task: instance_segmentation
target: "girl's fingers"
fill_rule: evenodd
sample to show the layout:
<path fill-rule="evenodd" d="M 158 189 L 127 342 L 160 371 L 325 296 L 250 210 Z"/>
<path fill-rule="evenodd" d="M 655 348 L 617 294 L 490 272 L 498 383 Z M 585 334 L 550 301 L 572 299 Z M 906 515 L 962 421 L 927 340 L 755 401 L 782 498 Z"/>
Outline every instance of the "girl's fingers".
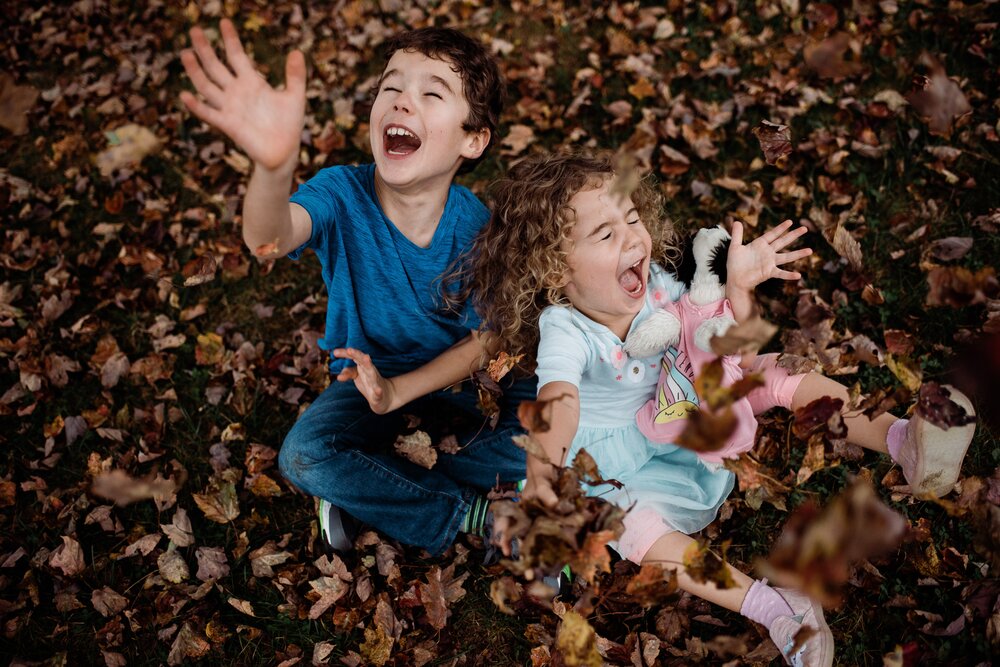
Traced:
<path fill-rule="evenodd" d="M 233 79 L 233 75 L 217 57 L 214 50 L 208 41 L 203 31 L 196 26 L 190 32 L 192 46 L 209 78 L 221 88 L 225 88 Z"/>
<path fill-rule="evenodd" d="M 220 29 L 222 36 L 227 61 L 229 64 L 238 75 L 255 75 L 256 73 L 252 62 L 244 49 L 233 24 L 230 19 L 223 19 L 220 24 Z"/>
<path fill-rule="evenodd" d="M 731 238 L 731 247 L 740 247 L 743 242 L 743 225 L 739 220 L 733 222 L 733 226 Z"/>
<path fill-rule="evenodd" d="M 212 106 L 216 108 L 221 108 L 224 98 L 224 94 L 221 89 L 208 79 L 199 63 L 194 51 L 190 49 L 186 49 L 181 52 L 181 60 L 185 70 L 192 82 L 195 88 L 208 102 Z"/>
<path fill-rule="evenodd" d="M 767 243 L 771 243 L 776 239 L 781 236 L 784 231 L 790 227 L 794 223 L 790 220 L 786 220 L 778 225 L 768 230 L 761 236 Z"/>
<path fill-rule="evenodd" d="M 808 256 L 812 254 L 812 250 L 809 248 L 802 249 L 786 253 L 780 253 L 775 255 L 775 264 L 778 265 L 789 263 Z"/>
<path fill-rule="evenodd" d="M 779 250 L 793 243 L 806 233 L 808 231 L 806 227 L 800 226 L 776 239 L 772 244 L 772 248 L 775 250 Z"/>

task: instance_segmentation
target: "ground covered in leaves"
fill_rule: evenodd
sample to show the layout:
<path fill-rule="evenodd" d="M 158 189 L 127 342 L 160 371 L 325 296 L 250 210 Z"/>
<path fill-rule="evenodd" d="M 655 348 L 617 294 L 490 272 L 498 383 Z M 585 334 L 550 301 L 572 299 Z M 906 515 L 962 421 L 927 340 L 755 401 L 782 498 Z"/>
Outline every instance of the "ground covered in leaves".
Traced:
<path fill-rule="evenodd" d="M 957 381 L 976 397 L 982 421 L 956 492 L 941 502 L 913 501 L 889 460 L 845 446 L 831 405 L 762 418 L 759 447 L 735 464 L 739 485 L 687 565 L 707 578 L 718 577 L 717 557 L 797 583 L 824 597 L 842 664 L 984 664 L 1000 650 L 997 378 L 1000 374 L 1000 304 L 995 266 L 1000 255 L 1000 58 L 996 43 L 1000 6 L 995 0 L 704 1 L 560 3 L 516 2 L 501 10 L 480 2 L 258 2 L 124 3 L 99 0 L 43 4 L 14 0 L 0 5 L 5 40 L 0 55 L 0 457 L 0 653 L 20 664 L 466 664 L 778 664 L 763 629 L 675 591 L 662 572 L 611 562 L 604 548 L 619 518 L 574 491 L 597 473 L 582 460 L 560 480 L 564 501 L 551 515 L 526 506 L 527 558 L 562 557 L 588 578 L 555 605 L 531 601 L 526 564 L 482 568 L 479 546 L 465 539 L 436 560 L 367 532 L 343 559 L 321 552 L 311 501 L 291 489 L 276 472 L 275 453 L 296 415 L 329 381 L 317 346 L 326 300 L 316 261 L 260 263 L 242 246 L 238 208 L 250 164 L 233 146 L 182 110 L 176 95 L 187 86 L 178 56 L 190 27 L 231 16 L 267 77 L 277 82 L 288 49 L 304 49 L 310 67 L 300 179 L 329 164 L 366 160 L 368 92 L 379 69 L 378 46 L 388 33 L 425 24 L 455 25 L 484 40 L 500 58 L 511 92 L 500 149 L 463 181 L 479 193 L 516 156 L 564 145 L 609 146 L 659 180 L 677 224 L 690 227 L 739 218 L 758 230 L 790 217 L 810 226 L 813 255 L 800 283 L 762 288 L 765 317 L 782 329 L 770 346 L 855 386 L 857 409 L 906 411 L 919 395 L 925 413 L 952 420 L 935 382 Z"/>

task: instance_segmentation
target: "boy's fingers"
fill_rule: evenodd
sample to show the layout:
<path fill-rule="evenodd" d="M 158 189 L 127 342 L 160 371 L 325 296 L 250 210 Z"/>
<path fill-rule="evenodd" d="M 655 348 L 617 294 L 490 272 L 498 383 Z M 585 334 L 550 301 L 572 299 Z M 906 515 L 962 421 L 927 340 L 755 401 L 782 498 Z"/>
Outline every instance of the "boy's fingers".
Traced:
<path fill-rule="evenodd" d="M 233 79 L 233 75 L 217 57 L 214 50 L 208 41 L 203 31 L 197 26 L 190 31 L 192 45 L 208 77 L 223 89 Z"/>
<path fill-rule="evenodd" d="M 798 280 L 801 278 L 801 274 L 798 272 L 792 272 L 784 270 L 776 270 L 772 275 L 772 277 L 784 280 Z"/>
<path fill-rule="evenodd" d="M 180 99 L 191 112 L 197 117 L 213 126 L 221 128 L 224 123 L 224 117 L 222 113 L 197 99 L 194 95 L 187 91 L 182 91 L 180 95 Z"/>
<path fill-rule="evenodd" d="M 237 32 L 231 20 L 227 19 L 223 19 L 220 23 L 220 30 L 222 37 L 227 60 L 229 64 L 237 74 L 244 74 L 251 75 L 256 73 L 251 60 L 243 48 Z"/>
<path fill-rule="evenodd" d="M 294 50 L 288 56 L 286 60 L 285 77 L 285 82 L 286 90 L 300 97 L 304 97 L 306 84 L 306 68 L 304 56 L 302 52 L 298 50 Z"/>
<path fill-rule="evenodd" d="M 224 94 L 221 89 L 208 79 L 198 62 L 197 58 L 194 52 L 190 49 L 186 49 L 181 52 L 181 60 L 186 72 L 191 80 L 196 90 L 215 108 L 220 108 L 224 99 Z"/>

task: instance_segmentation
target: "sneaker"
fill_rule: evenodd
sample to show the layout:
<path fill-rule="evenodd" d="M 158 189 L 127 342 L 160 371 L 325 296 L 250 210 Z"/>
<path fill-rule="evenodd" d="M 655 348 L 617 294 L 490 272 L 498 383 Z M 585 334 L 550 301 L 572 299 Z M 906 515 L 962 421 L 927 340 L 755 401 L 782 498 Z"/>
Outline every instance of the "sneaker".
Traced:
<path fill-rule="evenodd" d="M 917 496 L 941 497 L 951 491 L 958 479 L 966 452 L 971 442 L 976 426 L 975 422 L 943 430 L 915 413 L 906 426 L 903 445 L 899 453 L 898 461 L 912 493 Z M 949 397 L 959 405 L 970 415 L 975 416 L 971 401 L 954 387 L 944 386 L 950 393 Z"/>
<path fill-rule="evenodd" d="M 353 549 L 354 540 L 358 533 L 359 524 L 356 519 L 324 499 L 319 500 L 318 514 L 321 537 L 332 550 L 341 552 Z"/>
<path fill-rule="evenodd" d="M 834 642 L 832 634 L 823 617 L 822 607 L 804 594 L 789 589 L 775 588 L 792 610 L 792 615 L 778 617 L 772 623 L 769 631 L 771 639 L 776 645 L 787 663 L 795 667 L 829 667 L 833 664 L 834 650 Z M 796 633 L 804 628 L 811 628 L 814 632 L 794 651 Z"/>
<path fill-rule="evenodd" d="M 573 574 L 568 564 L 562 568 L 558 575 L 546 576 L 542 578 L 542 582 L 555 591 L 553 599 L 565 598 L 572 592 Z"/>

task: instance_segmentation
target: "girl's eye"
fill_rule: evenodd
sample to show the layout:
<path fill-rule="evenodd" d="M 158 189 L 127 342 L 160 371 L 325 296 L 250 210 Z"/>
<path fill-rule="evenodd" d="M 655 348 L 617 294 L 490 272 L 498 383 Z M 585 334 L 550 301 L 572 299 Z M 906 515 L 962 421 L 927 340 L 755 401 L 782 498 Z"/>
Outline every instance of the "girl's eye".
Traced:
<path fill-rule="evenodd" d="M 439 94 L 432 92 L 427 92 L 429 93 L 425 93 L 425 96 L 433 97 L 439 99 L 439 100 L 444 99 Z"/>
<path fill-rule="evenodd" d="M 603 241 L 607 240 L 611 238 L 612 234 L 613 233 L 609 232 L 599 240 Z"/>
<path fill-rule="evenodd" d="M 635 220 L 630 221 L 626 224 L 632 225 L 641 223 L 641 219 L 637 219 Z"/>

